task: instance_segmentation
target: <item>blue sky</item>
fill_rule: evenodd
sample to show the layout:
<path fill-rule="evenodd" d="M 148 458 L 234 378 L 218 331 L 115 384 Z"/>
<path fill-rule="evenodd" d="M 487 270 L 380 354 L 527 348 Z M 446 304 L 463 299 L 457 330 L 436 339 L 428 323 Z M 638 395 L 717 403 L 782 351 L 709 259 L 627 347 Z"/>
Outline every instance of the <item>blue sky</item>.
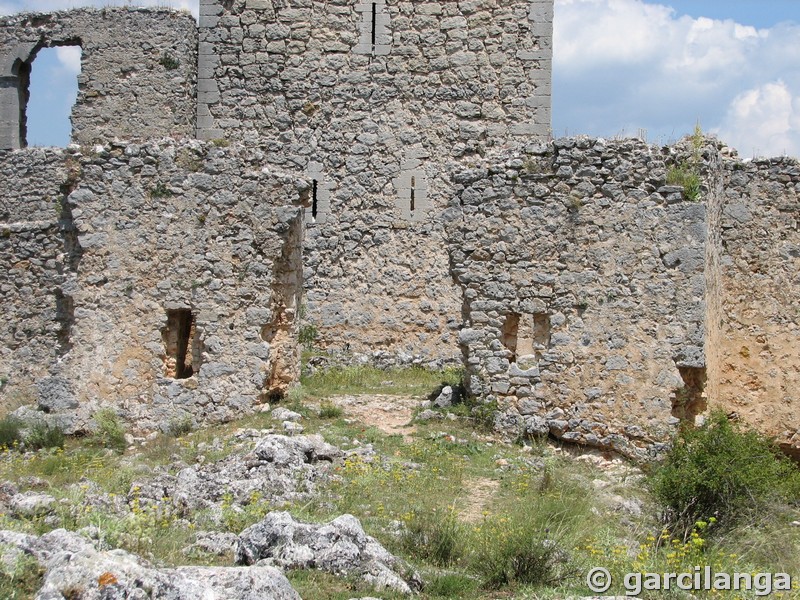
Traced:
<path fill-rule="evenodd" d="M 603 137 L 641 136 L 654 143 L 669 143 L 690 132 L 696 124 L 739 150 L 743 157 L 787 154 L 800 157 L 800 0 L 555 0 L 553 103 L 553 132 L 555 136 L 581 134 Z M 69 128 L 65 116 L 74 100 L 79 62 L 79 49 L 44 50 L 34 64 L 30 111 L 29 143 L 65 145 Z M 0 0 L 0 13 L 34 10 L 48 11 L 88 5 L 128 5 L 127 0 Z M 197 0 L 133 0 L 133 4 L 157 4 L 197 11 Z"/>

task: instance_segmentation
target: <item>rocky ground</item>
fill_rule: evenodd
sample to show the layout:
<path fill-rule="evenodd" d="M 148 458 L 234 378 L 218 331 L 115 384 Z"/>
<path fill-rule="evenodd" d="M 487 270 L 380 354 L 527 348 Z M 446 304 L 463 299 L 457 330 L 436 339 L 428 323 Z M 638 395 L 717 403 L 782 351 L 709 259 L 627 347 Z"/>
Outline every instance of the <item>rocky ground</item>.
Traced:
<path fill-rule="evenodd" d="M 432 398 L 378 394 L 349 394 L 296 398 L 244 422 L 170 438 L 162 436 L 136 441 L 121 456 L 72 440 L 64 451 L 7 452 L 0 457 L 0 596 L 41 600 L 192 599 L 273 599 L 346 600 L 353 598 L 490 598 L 589 597 L 579 572 L 585 565 L 606 559 L 629 565 L 640 553 L 654 551 L 646 535 L 658 529 L 657 515 L 643 488 L 643 471 L 621 458 L 532 440 L 511 444 L 479 429 L 447 389 Z M 497 585 L 487 567 L 500 544 L 519 535 L 541 537 L 555 580 L 544 587 L 511 580 Z"/>

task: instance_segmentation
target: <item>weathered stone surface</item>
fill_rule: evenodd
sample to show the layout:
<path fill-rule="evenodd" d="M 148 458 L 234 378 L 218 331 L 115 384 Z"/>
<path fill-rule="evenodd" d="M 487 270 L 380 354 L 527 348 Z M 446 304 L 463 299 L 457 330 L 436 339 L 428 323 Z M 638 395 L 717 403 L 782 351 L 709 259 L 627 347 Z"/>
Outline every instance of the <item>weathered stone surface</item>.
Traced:
<path fill-rule="evenodd" d="M 658 443 L 668 440 L 673 430 L 672 418 L 683 408 L 676 405 L 691 371 L 704 372 L 707 211 L 703 203 L 650 200 L 654 192 L 673 193 L 658 182 L 665 177 L 671 150 L 654 149 L 632 140 L 614 143 L 580 138 L 553 142 L 548 153 L 501 154 L 482 168 L 491 176 L 475 178 L 466 171 L 455 172 L 454 206 L 463 216 L 449 223 L 449 246 L 453 273 L 464 288 L 468 329 L 460 339 L 466 354 L 470 391 L 487 400 L 497 400 L 501 411 L 494 424 L 509 435 L 556 436 L 569 441 L 604 447 L 642 458 Z M 676 375 L 679 386 L 665 386 L 664 373 Z"/>
<path fill-rule="evenodd" d="M 38 538 L 0 531 L 0 539 L 13 549 L 2 553 L 4 561 L 8 552 L 25 552 L 33 555 L 45 570 L 42 586 L 36 596 L 37 600 L 58 600 L 66 597 L 78 600 L 104 600 L 147 597 L 169 600 L 195 600 L 211 596 L 217 598 L 296 600 L 300 598 L 281 571 L 273 567 L 257 566 L 244 568 L 226 567 L 181 567 L 173 569 L 156 569 L 140 558 L 121 550 L 99 551 L 89 542 L 77 534 L 60 529 Z"/>
<path fill-rule="evenodd" d="M 320 483 L 330 476 L 333 468 L 346 455 L 343 451 L 327 443 L 318 435 L 289 437 L 275 434 L 268 434 L 257 438 L 252 450 L 235 452 L 219 461 L 203 465 L 189 466 L 179 471 L 176 477 L 165 474 L 132 483 L 129 499 L 137 498 L 142 502 L 169 497 L 178 509 L 187 510 L 207 509 L 211 513 L 217 513 L 226 496 L 236 505 L 248 504 L 255 493 L 263 500 L 275 503 L 304 501 L 313 496 Z"/>
<path fill-rule="evenodd" d="M 351 515 L 343 515 L 325 524 L 313 524 L 296 521 L 288 512 L 272 512 L 258 523 L 248 528 L 240 534 L 236 550 L 236 559 L 239 564 L 271 564 L 286 569 L 318 569 L 340 575 L 359 577 L 379 589 L 386 589 L 410 595 L 422 587 L 422 580 L 410 567 L 392 555 L 376 540 L 365 533 L 359 521 Z"/>
<path fill-rule="evenodd" d="M 166 135 L 191 136 L 194 129 L 197 62 L 197 28 L 190 14 L 162 9 L 115 8 L 106 7 L 101 10 L 77 9 L 47 14 L 27 13 L 0 17 L 0 68 L 7 71 L 0 74 L 11 85 L 0 88 L 0 106 L 9 110 L 0 110 L 0 148 L 24 148 L 25 140 L 20 138 L 19 120 L 25 109 L 14 98 L 18 87 L 26 89 L 27 83 L 20 73 L 20 64 L 34 59 L 38 48 L 64 45 L 81 46 L 81 71 L 78 80 L 78 97 L 71 116 L 73 141 L 87 145 L 116 138 L 131 139 L 157 138 Z"/>
<path fill-rule="evenodd" d="M 83 153 L 78 149 L 25 151 L 0 155 L 0 189 L 8 199 L 0 224 L 16 223 L 14 230 L 0 237 L 0 298 L 6 318 L 0 326 L 0 364 L 1 394 L 36 403 L 46 418 L 71 432 L 92 429 L 91 416 L 103 403 L 139 429 L 169 428 L 171 422 L 223 422 L 253 409 L 271 395 L 282 395 L 299 374 L 296 314 L 300 295 L 302 221 L 299 204 L 301 183 L 296 178 L 261 169 L 259 155 L 243 148 L 166 140 L 141 144 L 108 143 L 103 153 Z M 50 194 L 46 211 L 37 196 Z"/>

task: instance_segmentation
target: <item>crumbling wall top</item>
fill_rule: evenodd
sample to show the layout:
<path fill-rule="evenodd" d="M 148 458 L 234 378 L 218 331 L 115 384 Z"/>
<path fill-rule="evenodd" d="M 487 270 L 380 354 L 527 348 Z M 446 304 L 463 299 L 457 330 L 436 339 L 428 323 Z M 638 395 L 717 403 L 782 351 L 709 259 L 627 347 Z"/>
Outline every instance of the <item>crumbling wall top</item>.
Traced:
<path fill-rule="evenodd" d="M 163 9 L 116 8 L 85 9 L 46 13 L 22 13 L 0 18 L 0 148 L 14 149 L 26 146 L 28 88 L 32 66 L 40 48 L 78 45 L 81 49 L 81 72 L 78 78 L 79 93 L 72 114 L 72 142 L 87 144 L 115 139 L 143 139 L 164 136 L 187 137 L 193 135 L 195 119 L 197 32 L 196 23 L 189 13 Z"/>

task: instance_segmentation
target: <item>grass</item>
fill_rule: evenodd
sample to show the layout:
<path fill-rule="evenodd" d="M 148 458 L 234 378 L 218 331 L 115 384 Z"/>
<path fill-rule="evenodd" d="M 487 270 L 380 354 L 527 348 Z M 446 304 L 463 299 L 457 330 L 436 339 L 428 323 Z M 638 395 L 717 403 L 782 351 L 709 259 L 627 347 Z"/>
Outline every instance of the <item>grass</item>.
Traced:
<path fill-rule="evenodd" d="M 334 480 L 319 483 L 322 492 L 311 501 L 274 507 L 257 493 L 240 508 L 226 495 L 216 515 L 201 510 L 179 513 L 168 497 L 151 503 L 139 500 L 135 485 L 156 468 L 174 475 L 183 464 L 195 464 L 201 454 L 208 463 L 251 448 L 250 441 L 240 445 L 232 434 L 239 428 L 261 429 L 273 426 L 269 414 L 257 414 L 234 423 L 189 432 L 180 427 L 181 438 L 162 434 L 142 448 L 130 448 L 120 455 L 95 439 L 67 439 L 64 447 L 30 453 L 8 452 L 0 454 L 0 480 L 11 480 L 24 490 L 32 476 L 45 480 L 59 502 L 54 522 L 0 516 L 0 527 L 38 533 L 60 526 L 72 529 L 93 525 L 107 544 L 141 554 L 160 565 L 197 564 L 229 564 L 221 557 L 183 554 L 199 529 L 239 532 L 275 508 L 288 510 L 300 519 L 321 522 L 348 512 L 360 519 L 366 531 L 420 572 L 427 583 L 420 600 L 446 599 L 483 600 L 504 598 L 533 599 L 593 596 L 583 580 L 591 566 L 608 567 L 617 582 L 607 594 L 625 595 L 622 576 L 627 572 L 688 570 L 701 563 L 728 572 L 788 572 L 800 576 L 800 528 L 790 524 L 800 519 L 797 509 L 776 497 L 755 517 L 725 528 L 708 518 L 694 523 L 688 536 L 665 528 L 660 520 L 661 509 L 646 486 L 634 478 L 609 480 L 607 474 L 545 443 L 526 448 L 500 442 L 476 429 L 472 419 L 419 423 L 410 442 L 353 420 L 330 400 L 331 393 L 399 393 L 428 397 L 445 383 L 456 384 L 461 376 L 457 371 L 429 373 L 419 369 L 383 371 L 362 367 L 317 374 L 289 393 L 288 405 L 302 414 L 306 433 L 317 433 L 343 449 L 371 445 L 375 452 L 352 456 L 336 467 Z M 340 600 L 368 596 L 394 600 L 400 596 L 368 588 L 361 582 L 311 570 L 287 573 L 296 590 L 307 600 Z M 17 598 L 7 590 L 35 588 L 39 572 L 24 564 L 16 575 L 0 574 L 0 597 Z M 607 493 L 643 500 L 641 516 L 624 515 L 607 506 Z M 86 499 L 97 491 L 127 503 L 131 511 L 122 517 Z M 106 432 L 101 437 L 116 437 L 120 431 L 111 415 L 101 415 Z M 700 594 L 698 598 L 737 598 L 737 594 Z M 644 592 L 642 598 L 681 598 Z M 318 412 L 302 404 L 308 398 L 322 409 Z M 798 598 L 796 591 L 775 598 Z"/>
<path fill-rule="evenodd" d="M 34 558 L 27 555 L 21 555 L 10 561 L 0 561 L 0 598 L 7 600 L 27 600 L 33 598 L 41 585 L 43 572 Z M 3 549 L 0 545 L 0 555 Z"/>
<path fill-rule="evenodd" d="M 460 385 L 462 372 L 460 368 L 450 368 L 439 371 L 432 371 L 420 367 L 404 368 L 396 368 L 384 370 L 369 366 L 363 365 L 317 371 L 314 375 L 301 377 L 301 382 L 305 393 L 311 396 L 321 398 L 337 394 L 353 394 L 376 393 L 391 395 L 427 395 L 440 385 Z"/>

